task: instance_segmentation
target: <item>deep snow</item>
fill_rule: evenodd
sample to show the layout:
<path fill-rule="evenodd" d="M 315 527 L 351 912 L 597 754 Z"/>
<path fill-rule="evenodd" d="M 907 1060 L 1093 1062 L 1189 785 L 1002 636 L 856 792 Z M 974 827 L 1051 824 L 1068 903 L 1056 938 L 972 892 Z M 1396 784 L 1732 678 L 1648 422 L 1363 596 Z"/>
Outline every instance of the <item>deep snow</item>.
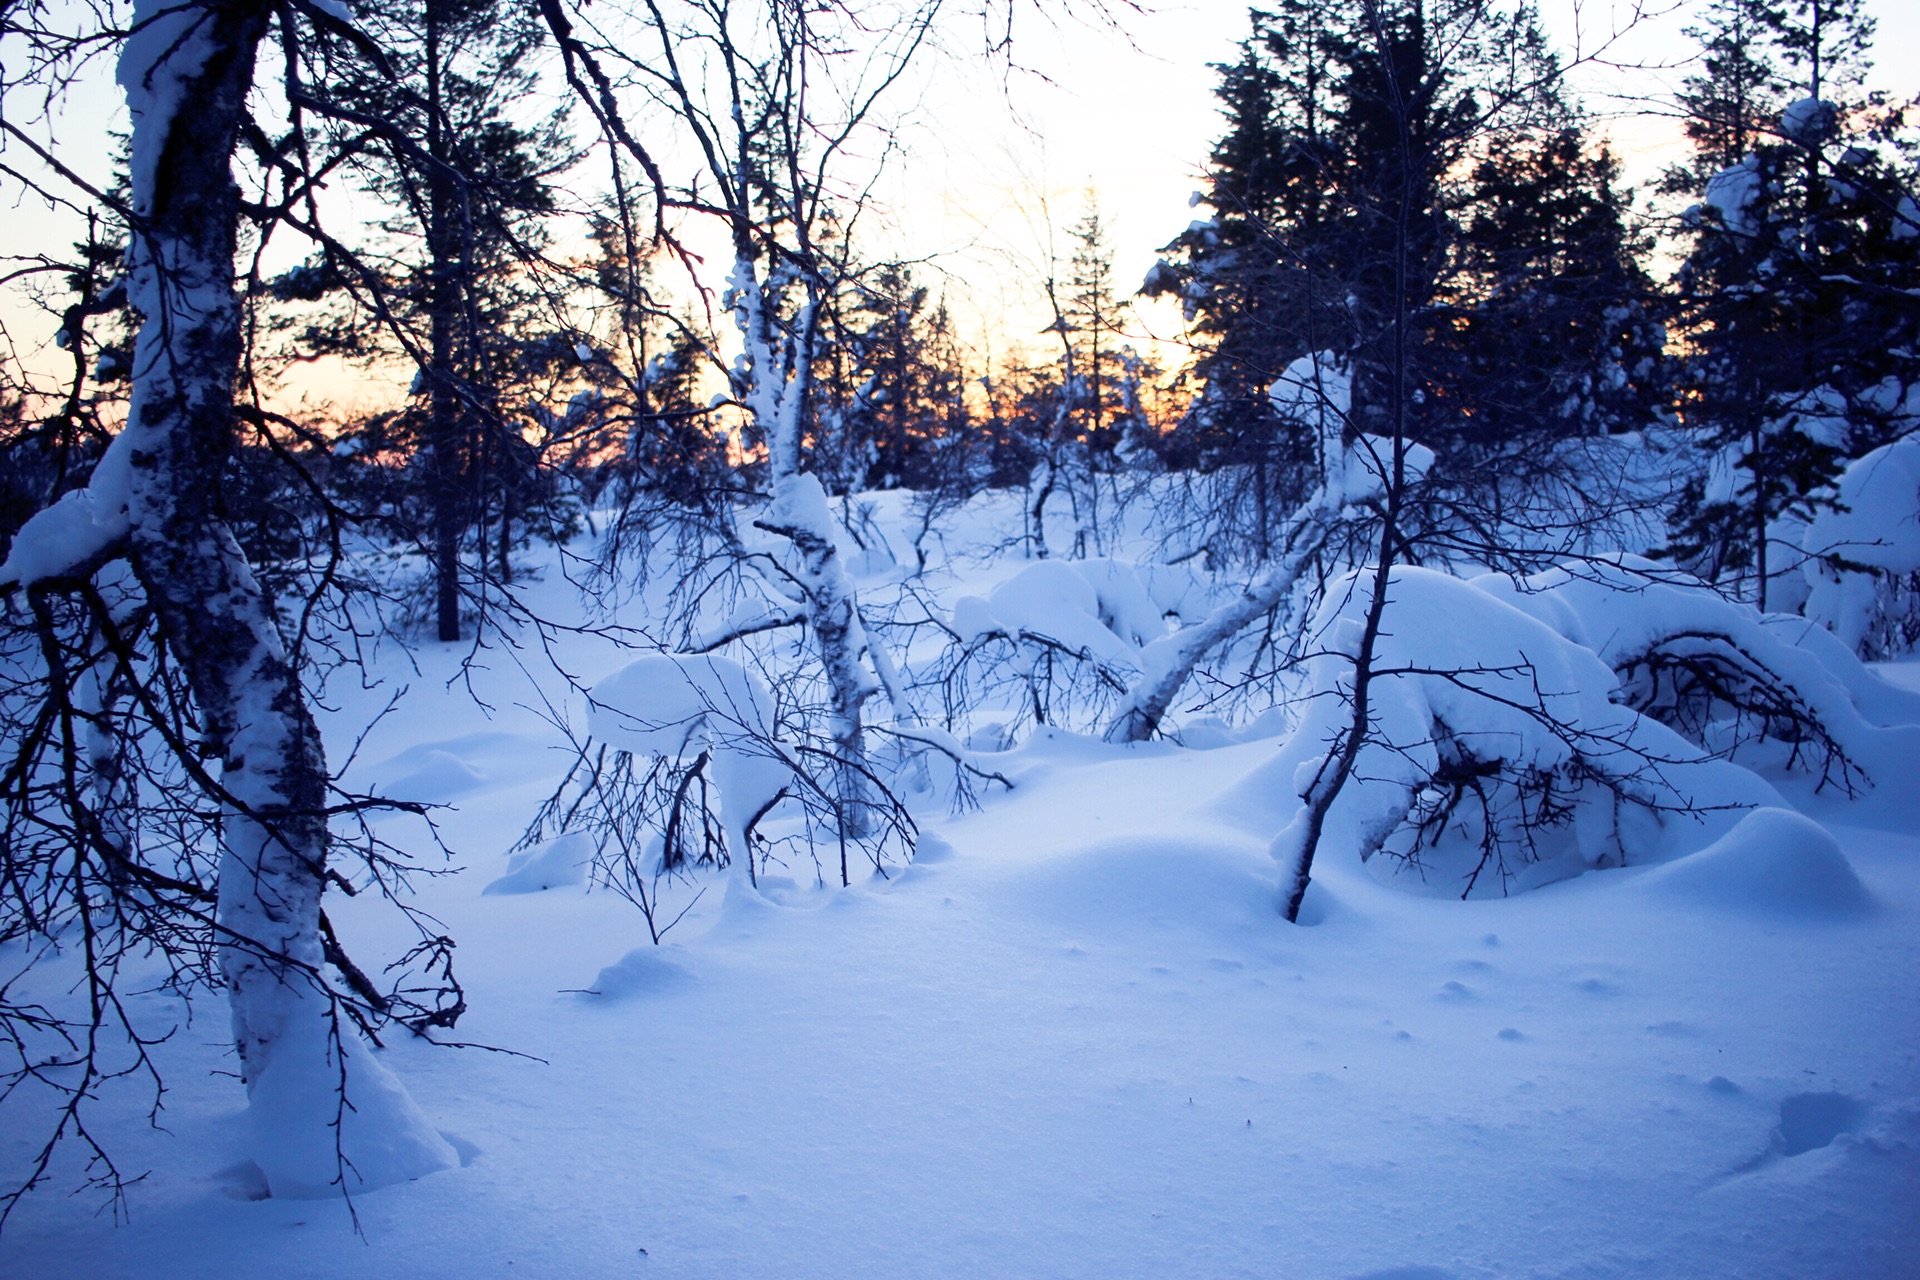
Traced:
<path fill-rule="evenodd" d="M 420 902 L 448 924 L 471 1007 L 458 1035 L 544 1059 L 398 1043 L 381 1055 L 460 1154 L 463 1167 L 355 1199 L 361 1239 L 341 1202 L 258 1199 L 222 1008 L 208 1000 L 168 1048 L 166 1131 L 146 1131 L 134 1097 L 114 1103 L 113 1142 L 130 1169 L 151 1168 L 122 1227 L 58 1186 L 28 1198 L 0 1240 L 0 1274 L 43 1280 L 186 1277 L 1168 1277 L 1912 1277 L 1920 1271 L 1920 803 L 1907 785 L 1852 806 L 1783 786 L 1833 833 L 1778 813 L 1679 864 L 1592 872 L 1503 900 L 1459 901 L 1398 891 L 1336 857 L 1322 860 L 1299 928 L 1276 916 L 1278 869 L 1266 851 L 1288 808 L 1269 786 L 1275 738 L 1195 750 L 1037 733 L 1001 764 L 1017 786 L 962 817 L 928 816 L 917 863 L 846 890 L 811 887 L 810 868 L 757 894 L 721 875 L 658 951 L 631 905 L 573 882 L 534 892 L 483 891 L 511 870 L 505 852 L 567 765 L 516 664 L 496 649 L 479 677 L 491 717 L 449 680 L 464 649 L 426 646 L 403 713 L 377 725 L 355 777 L 456 806 L 441 822 L 467 873 L 421 884 Z M 349 948 L 371 958 L 401 937 L 377 903 L 329 900 Z M 581 644 L 568 655 L 591 682 L 624 660 Z M 1768 890 L 1767 867 L 1808 878 L 1817 898 Z M 357 725 L 387 693 L 347 697 L 334 722 Z M 9 1118 L 8 1157 L 40 1136 Z"/>

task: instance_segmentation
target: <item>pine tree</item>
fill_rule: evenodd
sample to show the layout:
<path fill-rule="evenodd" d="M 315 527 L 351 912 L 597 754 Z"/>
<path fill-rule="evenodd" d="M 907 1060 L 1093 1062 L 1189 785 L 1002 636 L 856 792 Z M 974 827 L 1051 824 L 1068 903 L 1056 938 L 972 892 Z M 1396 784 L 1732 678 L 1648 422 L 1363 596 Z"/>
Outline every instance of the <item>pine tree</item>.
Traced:
<path fill-rule="evenodd" d="M 1863 76 L 1873 23 L 1854 0 L 1810 0 L 1774 7 L 1728 1 L 1697 34 L 1708 54 L 1704 76 L 1689 84 L 1688 106 L 1715 111 L 1690 130 L 1700 151 L 1695 171 L 1726 161 L 1706 179 L 1685 219 L 1693 244 L 1679 276 L 1679 298 L 1690 351 L 1684 366 L 1689 422 L 1709 459 L 1707 472 L 1691 481 L 1675 517 L 1671 552 L 1710 576 L 1737 575 L 1762 607 L 1795 597 L 1801 586 L 1797 572 L 1797 527 L 1823 502 L 1845 461 L 1875 443 L 1874 408 L 1910 371 L 1898 345 L 1859 341 L 1864 321 L 1897 332 L 1911 307 L 1898 296 L 1912 285 L 1911 258 L 1894 234 L 1895 193 L 1870 139 L 1843 146 L 1848 119 L 1861 117 L 1863 104 L 1838 102 Z M 1722 104 L 1754 100 L 1754 87 L 1764 86 L 1778 114 L 1732 130 Z"/>
<path fill-rule="evenodd" d="M 1274 512 L 1299 496 L 1313 462 L 1313 442 L 1290 434 L 1269 403 L 1268 389 L 1290 362 L 1308 352 L 1345 346 L 1344 287 L 1334 243 L 1340 217 L 1336 179 L 1342 143 L 1335 133 L 1339 104 L 1333 51 L 1337 12 L 1306 0 L 1287 0 L 1273 12 L 1253 11 L 1235 62 L 1216 64 L 1217 92 L 1227 127 L 1211 154 L 1206 187 L 1195 199 L 1213 212 L 1167 245 L 1141 293 L 1180 298 L 1198 354 L 1187 375 L 1196 388 L 1191 406 L 1159 449 L 1170 466 L 1245 473 L 1248 483 L 1223 496 L 1229 509 L 1245 506 L 1256 546 L 1264 547 Z"/>
<path fill-rule="evenodd" d="M 1124 392 L 1127 375 L 1122 356 L 1124 341 L 1119 324 L 1124 304 L 1115 296 L 1113 262 L 1096 196 L 1089 191 L 1085 212 L 1068 233 L 1073 246 L 1061 317 L 1066 327 L 1066 339 L 1074 349 L 1074 386 L 1071 390 L 1073 435 L 1084 445 L 1093 472 L 1114 471 L 1128 413 Z"/>
<path fill-rule="evenodd" d="M 328 347 L 371 359 L 386 359 L 395 343 L 418 365 L 413 402 L 403 414 L 372 424 L 385 443 L 409 455 L 410 495 L 395 509 L 402 529 L 419 540 L 431 566 L 434 623 L 443 641 L 461 636 L 462 563 L 473 535 L 470 575 L 508 577 L 515 522 L 542 494 L 516 401 L 572 361 L 569 344 L 545 332 L 527 268 L 544 248 L 543 220 L 555 210 L 547 179 L 573 159 L 559 114 L 524 123 L 512 114 L 536 83 L 529 58 L 543 37 L 539 15 L 498 0 L 369 0 L 357 16 L 387 50 L 384 67 L 366 65 L 352 46 L 329 50 L 335 103 L 355 116 L 386 122 L 372 137 L 337 131 L 338 158 L 363 187 L 393 212 L 379 225 L 385 239 L 364 249 L 362 261 L 384 268 L 383 325 L 372 325 L 350 305 L 332 311 L 333 336 L 318 325 L 307 327 Z M 301 273 L 323 290 L 354 281 L 342 265 L 323 259 Z"/>
<path fill-rule="evenodd" d="M 1685 116 L 1684 131 L 1693 147 L 1690 159 L 1666 170 L 1658 186 L 1662 192 L 1696 197 L 1715 174 L 1739 164 L 1771 133 L 1784 102 L 1780 71 L 1765 43 L 1766 13 L 1761 0 L 1710 0 L 1702 24 L 1687 28 L 1685 34 L 1700 46 L 1700 69 L 1684 81 L 1676 102 Z"/>
<path fill-rule="evenodd" d="M 1441 292 L 1443 324 L 1433 338 L 1448 400 L 1459 409 L 1428 443 L 1466 466 L 1502 465 L 1542 441 L 1644 428 L 1662 420 L 1671 399 L 1665 327 L 1653 283 L 1639 264 L 1646 245 L 1630 226 L 1630 194 L 1617 189 L 1617 163 L 1605 149 L 1593 150 L 1581 129 L 1569 126 L 1536 135 L 1494 138 L 1475 170 L 1454 273 Z"/>

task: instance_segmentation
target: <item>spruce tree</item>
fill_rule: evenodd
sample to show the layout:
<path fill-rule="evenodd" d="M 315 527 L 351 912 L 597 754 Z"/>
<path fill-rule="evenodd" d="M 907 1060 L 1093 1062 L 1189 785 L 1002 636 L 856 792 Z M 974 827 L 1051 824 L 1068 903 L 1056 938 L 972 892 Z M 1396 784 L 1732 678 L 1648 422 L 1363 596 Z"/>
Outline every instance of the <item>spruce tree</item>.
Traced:
<path fill-rule="evenodd" d="M 1911 349 L 1892 337 L 1913 327 L 1913 256 L 1896 232 L 1899 184 L 1873 138 L 1859 130 L 1874 114 L 1854 93 L 1864 73 L 1873 24 L 1855 0 L 1806 0 L 1778 6 L 1727 0 L 1697 33 L 1707 57 L 1683 101 L 1710 113 L 1688 129 L 1700 152 L 1691 170 L 1708 174 L 1684 220 L 1692 244 L 1677 281 L 1688 355 L 1684 365 L 1689 424 L 1708 459 L 1704 472 L 1690 483 L 1675 514 L 1672 552 L 1711 577 L 1734 577 L 1762 607 L 1791 602 L 1800 589 L 1798 530 L 1817 506 L 1831 501 L 1831 485 L 1844 463 L 1884 437 L 1886 404 L 1901 401 L 1914 373 Z M 1758 99 L 1776 110 L 1734 131 L 1724 104 Z"/>

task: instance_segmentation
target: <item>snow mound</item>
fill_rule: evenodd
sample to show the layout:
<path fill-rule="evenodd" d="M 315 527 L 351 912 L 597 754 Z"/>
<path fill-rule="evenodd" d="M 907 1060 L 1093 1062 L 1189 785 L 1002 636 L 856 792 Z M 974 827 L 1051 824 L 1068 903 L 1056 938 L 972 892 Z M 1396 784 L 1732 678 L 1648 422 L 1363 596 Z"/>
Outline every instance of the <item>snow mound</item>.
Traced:
<path fill-rule="evenodd" d="M 380 784 L 381 793 L 393 799 L 433 804 L 444 803 L 485 787 L 487 779 L 460 756 L 442 749 L 431 748 L 423 751 L 409 751 L 383 767 L 388 779 Z"/>
<path fill-rule="evenodd" d="M 583 832 L 571 832 L 511 855 L 507 873 L 484 886 L 483 895 L 508 895 L 538 892 L 557 887 L 577 885 L 583 883 L 594 852 L 591 842 Z"/>
<path fill-rule="evenodd" d="M 1920 571 L 1920 440 L 1909 437 L 1875 449 L 1849 464 L 1837 482 L 1837 507 L 1820 510 L 1806 530 L 1801 544 L 1809 556 L 1802 569 L 1812 585 L 1805 609 L 1808 616 L 1834 631 L 1848 650 L 1857 652 L 1867 633 L 1880 592 L 1877 574 L 1898 575 Z"/>
<path fill-rule="evenodd" d="M 704 751 L 712 757 L 712 776 L 720 791 L 719 811 L 729 850 L 747 857 L 750 826 L 796 780 L 797 766 L 775 734 L 775 699 L 765 680 L 736 661 L 718 656 L 665 653 L 644 656 L 595 684 L 589 698 L 589 726 L 594 738 L 638 756 L 684 761 Z"/>
<path fill-rule="evenodd" d="M 638 947 L 616 963 L 602 969 L 592 983 L 591 991 L 603 999 L 616 999 L 648 995 L 692 984 L 696 979 L 684 949 L 672 944 Z"/>
<path fill-rule="evenodd" d="M 1138 936 L 1144 931 L 1188 930 L 1217 937 L 1251 927 L 1270 930 L 1274 923 L 1276 883 L 1257 847 L 1171 835 L 1114 838 L 1051 860 L 1014 878 L 1015 908 L 1053 925 L 1090 933 Z"/>
<path fill-rule="evenodd" d="M 1920 703 L 1873 676 L 1844 644 L 1793 616 L 1763 615 L 1749 605 L 1728 600 L 1697 579 L 1637 557 L 1622 556 L 1550 570 L 1516 582 L 1498 574 L 1474 579 L 1474 586 L 1516 607 L 1599 657 L 1618 677 L 1624 703 L 1718 756 L 1810 774 L 1850 791 L 1858 784 L 1884 784 L 1908 777 L 1920 752 Z"/>
<path fill-rule="evenodd" d="M 953 627 L 965 643 L 992 635 L 1053 645 L 1107 666 L 1138 670 L 1141 647 L 1165 634 L 1164 606 L 1154 598 L 1135 565 L 1108 560 L 1072 561 L 1045 560 L 1029 564 L 985 597 L 965 596 L 954 602 Z"/>
<path fill-rule="evenodd" d="M 662 653 L 639 658 L 596 683 L 590 695 L 589 722 L 593 737 L 641 756 L 681 757 L 705 742 L 744 735 L 771 737 L 774 701 L 766 682 L 736 661 L 718 656 Z"/>
<path fill-rule="evenodd" d="M 130 527 L 125 510 L 110 507 L 89 488 L 72 491 L 30 518 L 16 535 L 4 564 L 0 564 L 0 585 L 24 587 L 71 572 L 99 556 L 126 537 Z"/>
<path fill-rule="evenodd" d="M 271 1058 L 250 1086 L 250 1156 L 265 1177 L 270 1196 L 285 1199 L 311 1199 L 364 1192 L 459 1166 L 458 1153 L 427 1120 L 404 1088 L 345 1019 L 336 1020 L 318 997 L 292 1001 L 286 1030 L 274 1046 Z"/>
<path fill-rule="evenodd" d="M 1714 757 L 1665 725 L 1619 702 L 1619 679 L 1602 657 L 1529 612 L 1472 582 L 1404 565 L 1392 572 L 1370 689 L 1372 730 L 1355 760 L 1350 781 L 1326 815 L 1323 848 L 1352 852 L 1379 871 L 1432 894 L 1505 894 L 1596 867 L 1660 861 L 1696 848 L 1727 830 L 1740 810 L 1783 803 L 1775 789 L 1750 771 Z M 1311 632 L 1321 650 L 1308 664 L 1309 696 L 1300 726 L 1276 760 L 1260 769 L 1258 785 L 1303 798 L 1351 720 L 1350 685 L 1368 601 L 1365 586 L 1355 579 L 1350 589 L 1332 591 Z M 1306 839 L 1306 808 L 1300 805 L 1272 845 L 1272 855 L 1285 867 L 1296 866 Z"/>
<path fill-rule="evenodd" d="M 1682 902 L 1731 907 L 1769 916 L 1801 918 L 1833 918 L 1857 915 L 1869 909 L 1873 901 L 1836 841 L 1822 826 L 1791 810 L 1768 807 L 1749 812 L 1729 833 L 1700 851 L 1649 872 L 1641 883 L 1649 890 Z"/>

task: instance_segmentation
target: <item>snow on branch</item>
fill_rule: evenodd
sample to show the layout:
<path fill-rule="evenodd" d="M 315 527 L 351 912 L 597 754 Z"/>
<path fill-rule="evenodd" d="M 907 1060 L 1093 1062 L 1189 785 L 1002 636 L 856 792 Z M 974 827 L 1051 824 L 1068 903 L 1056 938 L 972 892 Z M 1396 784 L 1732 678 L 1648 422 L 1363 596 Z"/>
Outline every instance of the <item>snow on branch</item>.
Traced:
<path fill-rule="evenodd" d="M 1384 853 L 1396 871 L 1463 896 L 1531 886 L 1591 867 L 1652 860 L 1706 843 L 1749 808 L 1783 803 L 1773 788 L 1749 771 L 1719 758 L 1618 699 L 1620 681 L 1599 655 L 1487 589 L 1435 571 L 1403 566 L 1395 569 L 1374 659 L 1370 723 L 1347 785 L 1326 815 L 1324 848 L 1352 848 L 1364 862 Z M 1304 797 L 1351 728 L 1352 653 L 1368 603 L 1363 590 L 1331 593 L 1309 633 L 1321 647 L 1307 662 L 1309 696 L 1300 726 L 1267 776 Z M 1274 841 L 1273 854 L 1286 866 L 1298 859 L 1303 817 L 1297 817 Z"/>

